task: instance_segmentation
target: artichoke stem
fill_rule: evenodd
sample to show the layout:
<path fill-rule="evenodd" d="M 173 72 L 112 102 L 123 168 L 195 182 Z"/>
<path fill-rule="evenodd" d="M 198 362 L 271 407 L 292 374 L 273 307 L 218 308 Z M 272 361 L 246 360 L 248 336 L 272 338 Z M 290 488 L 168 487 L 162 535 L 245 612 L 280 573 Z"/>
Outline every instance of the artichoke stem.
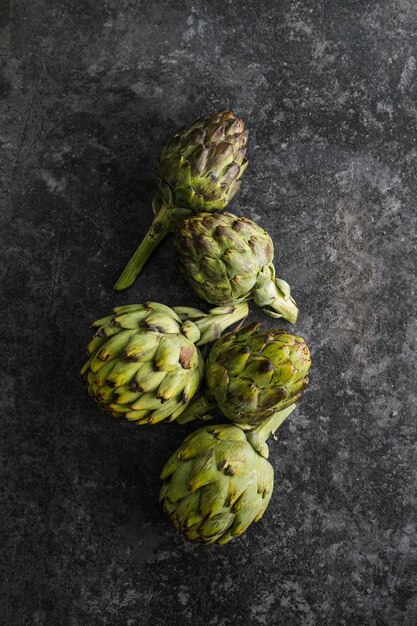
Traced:
<path fill-rule="evenodd" d="M 258 433 L 262 438 L 265 441 L 271 437 L 293 411 L 296 407 L 296 404 L 293 404 L 288 407 L 275 413 L 270 417 L 262 422 L 253 431 Z"/>
<path fill-rule="evenodd" d="M 273 301 L 269 305 L 272 311 L 272 316 L 270 311 L 264 311 L 273 317 L 282 316 L 286 320 L 292 324 L 296 323 L 298 315 L 298 309 L 296 305 L 294 300 L 290 296 L 287 300 L 277 292 L 277 298 Z"/>
<path fill-rule="evenodd" d="M 181 425 L 197 420 L 208 420 L 210 411 L 216 406 L 215 402 L 211 401 L 207 398 L 205 393 L 201 393 L 197 395 L 175 421 L 176 423 Z"/>
<path fill-rule="evenodd" d="M 126 289 L 131 286 L 141 271 L 144 265 L 153 251 L 169 232 L 171 223 L 170 216 L 171 207 L 162 206 L 160 210 L 154 219 L 147 233 L 131 258 L 114 286 L 114 290 L 119 291 Z"/>
<path fill-rule="evenodd" d="M 270 268 L 270 272 L 264 272 L 260 273 L 256 284 L 253 290 L 253 297 L 256 303 L 263 308 L 264 312 L 268 315 L 275 318 L 282 318 L 293 324 L 296 322 L 298 315 L 298 309 L 296 304 L 290 293 L 290 288 L 286 281 L 279 279 L 275 279 L 273 268 Z"/>
<path fill-rule="evenodd" d="M 244 320 L 247 317 L 249 310 L 247 303 L 239 303 L 239 304 L 227 306 L 222 308 L 211 309 L 208 314 L 198 320 L 194 320 L 194 322 L 198 327 L 201 334 L 200 338 L 196 343 L 197 346 L 201 346 L 205 344 L 213 341 L 219 338 L 225 329 L 240 321 Z"/>

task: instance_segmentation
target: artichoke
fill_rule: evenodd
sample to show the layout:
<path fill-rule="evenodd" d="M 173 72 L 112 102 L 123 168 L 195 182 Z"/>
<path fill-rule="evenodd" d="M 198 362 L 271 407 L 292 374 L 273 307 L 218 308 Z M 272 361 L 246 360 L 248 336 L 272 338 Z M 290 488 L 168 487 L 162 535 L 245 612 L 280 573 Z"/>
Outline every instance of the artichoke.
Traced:
<path fill-rule="evenodd" d="M 203 375 L 204 363 L 200 352 L 197 347 L 218 338 L 224 329 L 247 315 L 247 304 L 215 309 L 206 314 L 196 309 L 177 307 L 173 309 L 161 304 L 151 302 L 141 305 L 128 305 L 115 308 L 113 314 L 93 323 L 96 332 L 87 349 L 89 357 L 80 374 L 88 385 L 88 392 L 100 406 L 116 417 L 124 417 L 139 424 L 154 424 L 166 419 L 175 420 L 186 407 L 198 389 Z"/>
<path fill-rule="evenodd" d="M 204 426 L 187 437 L 162 470 L 161 477 L 163 481 L 160 496 L 165 511 L 175 528 L 184 534 L 188 540 L 206 544 L 217 543 L 222 545 L 243 534 L 251 523 L 260 520 L 268 506 L 273 491 L 274 473 L 271 464 L 267 461 L 269 450 L 265 441 L 294 409 L 294 405 L 277 413 L 261 426 L 247 433 L 237 426 L 230 424 Z"/>
<path fill-rule="evenodd" d="M 308 373 L 311 363 L 309 350 L 305 342 L 301 337 L 289 334 L 285 330 L 277 329 L 260 332 L 260 324 L 252 324 L 238 331 L 230 333 L 221 338 L 214 344 L 206 363 L 206 391 L 195 398 L 181 417 L 181 424 L 201 417 L 217 406 L 232 422 L 244 425 L 253 425 L 263 421 L 276 411 L 284 409 L 297 401 L 308 382 Z"/>
<path fill-rule="evenodd" d="M 273 243 L 268 233 L 250 219 L 236 216 L 230 213 L 221 214 L 198 214 L 182 220 L 176 231 L 174 243 L 180 269 L 197 295 L 211 304 L 223 305 L 253 298 L 271 317 L 282 317 L 292 323 L 297 320 L 298 310 L 290 292 L 289 284 L 281 279 L 276 279 L 273 263 L 274 253 Z"/>
<path fill-rule="evenodd" d="M 115 285 L 115 290 L 124 290 L 132 284 L 150 255 L 155 248 L 170 230 L 174 230 L 179 219 L 185 216 L 200 212 L 212 212 L 224 209 L 230 202 L 239 189 L 241 177 L 248 163 L 245 157 L 248 133 L 245 129 L 244 122 L 229 111 L 223 111 L 201 118 L 190 126 L 179 131 L 162 151 L 159 156 L 158 163 L 159 190 L 153 201 L 153 210 L 156 215 L 148 232 Z"/>

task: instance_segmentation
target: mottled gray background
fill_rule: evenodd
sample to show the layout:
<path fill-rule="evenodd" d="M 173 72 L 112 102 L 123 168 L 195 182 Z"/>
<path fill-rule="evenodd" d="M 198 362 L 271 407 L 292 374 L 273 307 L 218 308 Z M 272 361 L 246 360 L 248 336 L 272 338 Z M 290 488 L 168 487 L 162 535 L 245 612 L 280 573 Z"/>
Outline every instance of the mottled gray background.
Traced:
<path fill-rule="evenodd" d="M 158 0 L 0 0 L 1 52 L 1 356 L 2 457 L 1 462 L 1 625 L 125 625 L 289 626 L 338 625 L 413 626 L 417 623 L 416 456 L 416 236 L 417 6 L 414 0 L 239 0 Z M 131 291 L 115 295 L 111 287 L 150 221 L 156 154 L 173 131 L 203 114 L 228 107 L 244 117 L 250 130 L 250 166 L 232 210 L 252 217 L 269 230 L 276 241 L 278 273 L 288 278 L 301 310 L 297 331 L 309 340 L 313 356 L 312 383 L 297 411 L 282 429 L 271 453 L 276 473 L 276 492 L 265 518 L 227 548 L 188 545 L 166 522 L 158 504 L 159 470 L 188 430 L 170 425 L 138 428 L 120 423 L 100 411 L 84 393 L 78 374 L 92 321 L 118 304 L 153 299 L 172 304 L 198 304 L 176 272 L 171 241 L 159 250 Z M 272 323 L 258 311 L 251 316 Z"/>

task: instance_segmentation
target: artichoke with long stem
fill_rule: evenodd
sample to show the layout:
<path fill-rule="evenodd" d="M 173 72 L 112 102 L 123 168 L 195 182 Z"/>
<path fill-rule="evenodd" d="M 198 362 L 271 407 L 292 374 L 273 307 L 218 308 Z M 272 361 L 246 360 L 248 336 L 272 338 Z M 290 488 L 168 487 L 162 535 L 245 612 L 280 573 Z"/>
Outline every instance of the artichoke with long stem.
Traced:
<path fill-rule="evenodd" d="M 228 213 L 217 214 L 199 214 L 183 219 L 177 227 L 174 242 L 179 268 L 197 295 L 211 304 L 222 305 L 253 299 L 269 315 L 276 318 L 282 317 L 292 323 L 297 320 L 298 309 L 291 295 L 288 283 L 275 277 L 273 242 L 267 232 L 251 220 Z"/>
<path fill-rule="evenodd" d="M 175 230 L 176 225 L 181 218 L 200 212 L 212 212 L 225 209 L 240 188 L 240 179 L 246 168 L 248 163 L 245 157 L 248 133 L 242 120 L 229 111 L 223 111 L 201 118 L 191 125 L 179 131 L 161 152 L 158 161 L 159 190 L 153 200 L 153 209 L 155 217 L 149 230 L 116 283 L 114 289 L 121 290 L 128 288 L 134 281 L 152 252 L 169 231 Z"/>
<path fill-rule="evenodd" d="M 294 405 L 274 414 L 266 421 L 248 433 L 236 425 L 227 424 L 204 426 L 188 436 L 166 464 L 161 473 L 162 485 L 160 496 L 165 511 L 175 528 L 185 535 L 188 540 L 204 544 L 216 543 L 223 545 L 244 533 L 251 523 L 260 520 L 267 508 L 273 491 L 274 479 L 273 467 L 267 460 L 269 452 L 266 440 L 283 422 L 294 409 Z"/>
<path fill-rule="evenodd" d="M 247 316 L 248 308 L 246 304 L 213 309 L 207 314 L 193 308 L 181 307 L 171 308 L 161 304 L 152 302 L 140 305 L 128 305 L 115 308 L 112 314 L 93 323 L 96 332 L 87 349 L 88 358 L 81 372 L 89 393 L 99 405 L 116 417 L 124 417 L 139 424 L 154 424 L 166 419 L 173 421 L 182 413 L 199 388 L 204 373 L 204 362 L 198 347 L 219 338 L 223 330 Z"/>
<path fill-rule="evenodd" d="M 228 333 L 218 340 L 212 348 L 206 363 L 205 383 L 206 387 L 190 404 L 181 416 L 180 422 L 185 423 L 202 417 L 217 407 L 232 421 L 249 427 L 263 421 L 275 412 L 283 409 L 297 402 L 308 383 L 308 374 L 311 362 L 309 350 L 303 338 L 293 335 L 282 329 L 274 329 L 261 332 L 259 324 L 252 324 L 234 332 Z"/>

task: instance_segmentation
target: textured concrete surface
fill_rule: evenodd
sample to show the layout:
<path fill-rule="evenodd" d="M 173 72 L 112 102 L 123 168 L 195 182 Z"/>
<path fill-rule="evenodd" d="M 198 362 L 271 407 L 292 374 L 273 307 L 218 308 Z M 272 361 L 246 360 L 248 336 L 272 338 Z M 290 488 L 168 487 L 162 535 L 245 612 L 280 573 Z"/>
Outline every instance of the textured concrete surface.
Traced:
<path fill-rule="evenodd" d="M 1 295 L 1 538 L 0 623 L 8 626 L 165 625 L 400 626 L 417 624 L 416 423 L 417 104 L 417 6 L 414 0 L 155 1 L 109 0 L 0 0 L 1 54 Z M 276 491 L 265 518 L 227 548 L 203 548 L 185 543 L 166 522 L 158 504 L 159 470 L 189 429 L 170 426 L 134 428 L 105 415 L 85 396 L 78 375 L 92 320 L 107 313 L 115 304 L 155 299 L 169 304 L 198 303 L 176 272 L 171 242 L 159 250 L 137 284 L 128 293 L 114 294 L 111 287 L 150 220 L 150 203 L 155 187 L 154 162 L 159 149 L 174 130 L 204 113 L 229 107 L 244 117 L 250 129 L 250 166 L 232 210 L 251 216 L 271 232 L 279 250 L 278 273 L 288 278 L 301 310 L 297 331 L 308 339 L 313 355 L 312 383 L 297 412 L 282 429 L 270 455 L 276 471 Z M 273 322 L 255 310 L 251 317 Z"/>

